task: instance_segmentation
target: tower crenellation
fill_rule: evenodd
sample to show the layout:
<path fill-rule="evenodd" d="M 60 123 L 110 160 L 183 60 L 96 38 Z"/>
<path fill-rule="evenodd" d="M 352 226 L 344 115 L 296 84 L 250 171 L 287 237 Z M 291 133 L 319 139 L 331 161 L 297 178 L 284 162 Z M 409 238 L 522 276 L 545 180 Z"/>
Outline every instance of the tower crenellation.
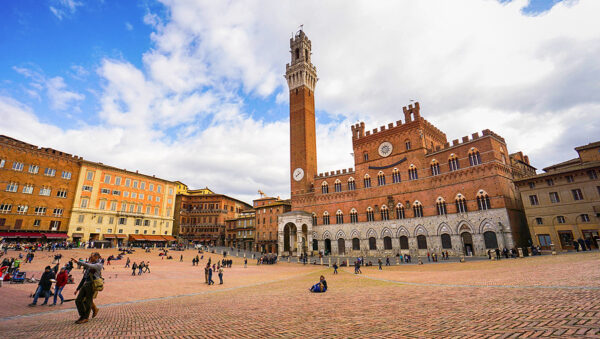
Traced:
<path fill-rule="evenodd" d="M 304 86 L 314 92 L 315 87 L 318 80 L 316 72 L 316 68 L 311 62 L 311 52 L 312 46 L 311 42 L 303 31 L 299 30 L 290 40 L 291 63 L 286 64 L 286 72 L 285 76 L 290 90 Z"/>

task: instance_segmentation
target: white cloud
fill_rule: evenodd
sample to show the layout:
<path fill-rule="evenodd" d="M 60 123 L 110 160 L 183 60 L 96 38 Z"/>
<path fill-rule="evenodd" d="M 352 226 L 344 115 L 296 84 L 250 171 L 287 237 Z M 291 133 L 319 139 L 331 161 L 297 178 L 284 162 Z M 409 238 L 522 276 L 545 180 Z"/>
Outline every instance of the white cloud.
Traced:
<path fill-rule="evenodd" d="M 130 22 L 126 22 L 125 25 L 125 27 L 127 31 L 131 31 L 133 30 L 133 26 Z"/>
<path fill-rule="evenodd" d="M 74 0 L 51 0 L 52 5 L 49 8 L 52 13 L 60 20 L 61 20 L 67 16 L 75 13 L 78 7 L 82 6 L 83 4 L 82 2 L 78 2 Z"/>
<path fill-rule="evenodd" d="M 66 85 L 62 77 L 55 77 L 48 79 L 46 84 L 48 96 L 52 108 L 58 110 L 65 110 L 70 107 L 72 107 L 74 102 L 82 101 L 85 97 L 83 94 L 77 93 L 66 89 Z"/>
<path fill-rule="evenodd" d="M 13 116 L 0 123 L 0 130 L 23 140 L 64 150 L 93 160 L 185 182 L 192 187 L 206 187 L 250 201 L 259 189 L 273 195 L 289 196 L 289 121 L 265 121 L 263 112 L 245 112 L 243 94 L 259 99 L 273 96 L 278 104 L 288 101 L 287 86 L 282 76 L 289 61 L 289 37 L 302 23 L 313 44 L 313 61 L 320 77 L 315 96 L 317 108 L 330 116 L 319 116 L 317 130 L 319 172 L 352 167 L 350 125 L 360 119 L 371 129 L 402 118 L 402 107 L 412 99 L 421 101 L 422 115 L 443 130 L 451 140 L 488 128 L 504 136 L 511 151 L 521 150 L 529 154 L 534 166 L 541 167 L 576 156 L 573 148 L 600 136 L 600 67 L 596 60 L 600 52 L 600 32 L 595 13 L 600 12 L 600 1 L 588 0 L 557 4 L 549 11 L 533 17 L 520 13 L 527 1 L 500 2 L 484 0 L 398 2 L 344 1 L 290 3 L 272 0 L 233 2 L 164 0 L 170 14 L 166 19 L 148 11 L 143 21 L 154 28 L 153 47 L 143 55 L 142 69 L 124 60 L 105 59 L 97 71 L 103 81 L 100 96 L 99 124 L 66 130 L 40 123 L 28 107 L 9 98 L 0 98 L 0 115 L 21 112 L 35 123 L 20 125 Z M 79 97 L 53 77 L 64 103 L 77 103 Z M 32 79 L 37 76 L 26 68 L 14 69 Z"/>

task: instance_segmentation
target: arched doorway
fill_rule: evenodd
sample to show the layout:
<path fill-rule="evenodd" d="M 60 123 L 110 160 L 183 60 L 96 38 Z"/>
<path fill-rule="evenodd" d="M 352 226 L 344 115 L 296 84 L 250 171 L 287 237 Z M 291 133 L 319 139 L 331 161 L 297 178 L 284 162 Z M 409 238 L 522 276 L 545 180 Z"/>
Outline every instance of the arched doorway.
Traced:
<path fill-rule="evenodd" d="M 383 240 L 384 244 L 384 250 L 391 250 L 392 248 L 392 242 L 391 237 L 387 236 L 385 236 Z"/>
<path fill-rule="evenodd" d="M 377 248 L 376 242 L 376 238 L 374 237 L 370 237 L 369 240 L 369 249 L 372 250 L 376 250 Z"/>
<path fill-rule="evenodd" d="M 352 241 L 352 249 L 356 251 L 360 250 L 360 242 L 359 238 L 353 238 Z"/>
<path fill-rule="evenodd" d="M 427 240 L 425 236 L 425 235 L 421 235 L 423 234 L 417 236 L 417 241 L 418 249 L 427 249 Z"/>
<path fill-rule="evenodd" d="M 287 223 L 284 227 L 284 251 L 288 251 L 291 256 L 295 250 L 296 252 L 297 250 L 296 246 L 297 238 L 297 231 L 296 226 L 292 223 Z"/>
<path fill-rule="evenodd" d="M 338 254 L 340 255 L 344 255 L 345 253 L 345 240 L 342 238 L 340 238 L 337 240 L 338 244 Z"/>
<path fill-rule="evenodd" d="M 409 249 L 409 244 L 408 237 L 406 236 L 401 236 L 400 239 L 400 249 Z"/>
<path fill-rule="evenodd" d="M 486 231 L 485 233 L 484 231 L 484 242 L 487 250 L 488 249 L 493 249 L 498 248 L 498 244 L 497 239 L 495 232 L 490 231 Z"/>
<path fill-rule="evenodd" d="M 452 248 L 452 244 L 450 235 L 446 233 L 445 233 L 441 235 L 441 239 L 442 249 L 450 249 Z"/>
<path fill-rule="evenodd" d="M 325 239 L 325 253 L 323 254 L 327 255 L 331 254 L 331 240 L 329 239 Z"/>
<path fill-rule="evenodd" d="M 471 233 L 467 232 L 462 232 L 461 235 L 465 255 L 470 256 L 473 254 L 473 242 Z"/>
<path fill-rule="evenodd" d="M 313 251 L 318 251 L 318 241 L 317 239 L 313 239 L 312 242 L 312 247 Z"/>

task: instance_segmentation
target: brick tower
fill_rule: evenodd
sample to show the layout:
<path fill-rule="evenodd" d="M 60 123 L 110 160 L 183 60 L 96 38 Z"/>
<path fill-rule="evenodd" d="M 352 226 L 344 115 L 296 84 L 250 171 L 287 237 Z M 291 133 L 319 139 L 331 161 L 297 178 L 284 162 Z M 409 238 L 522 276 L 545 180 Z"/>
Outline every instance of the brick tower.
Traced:
<path fill-rule="evenodd" d="M 311 42 L 301 29 L 290 40 L 291 63 L 286 65 L 286 77 L 290 92 L 290 154 L 291 194 L 293 195 L 310 191 L 317 171 L 314 90 L 317 81 L 316 68 L 311 62 Z"/>

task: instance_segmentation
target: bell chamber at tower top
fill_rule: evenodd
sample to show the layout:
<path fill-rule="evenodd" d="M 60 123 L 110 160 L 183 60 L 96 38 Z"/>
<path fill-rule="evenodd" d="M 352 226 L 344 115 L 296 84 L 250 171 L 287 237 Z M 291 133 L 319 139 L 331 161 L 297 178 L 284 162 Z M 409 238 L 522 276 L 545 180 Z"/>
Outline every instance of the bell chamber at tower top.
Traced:
<path fill-rule="evenodd" d="M 290 40 L 291 63 L 286 64 L 286 72 L 285 76 L 290 90 L 296 89 L 304 86 L 313 92 L 318 80 L 316 72 L 316 68 L 311 62 L 311 42 L 302 30 L 299 30 Z"/>

